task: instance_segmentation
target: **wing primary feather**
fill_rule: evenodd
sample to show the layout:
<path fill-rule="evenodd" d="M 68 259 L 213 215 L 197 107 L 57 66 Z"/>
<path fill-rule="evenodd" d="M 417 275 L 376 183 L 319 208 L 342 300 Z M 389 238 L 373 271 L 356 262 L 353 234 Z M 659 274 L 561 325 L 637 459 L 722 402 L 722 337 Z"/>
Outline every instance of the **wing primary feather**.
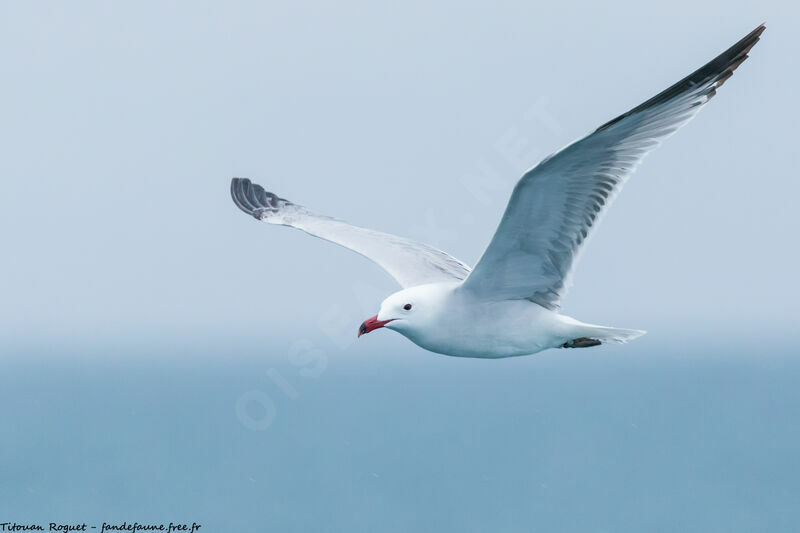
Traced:
<path fill-rule="evenodd" d="M 266 212 L 277 212 L 281 207 L 295 205 L 291 202 L 263 189 L 260 185 L 252 183 L 248 178 L 233 178 L 231 182 L 231 193 L 233 201 L 241 210 L 257 219 L 261 220 Z"/>
<path fill-rule="evenodd" d="M 659 105 L 692 88 L 714 83 L 714 87 L 708 93 L 709 98 L 713 97 L 720 86 L 732 76 L 733 71 L 737 69 L 748 56 L 747 54 L 758 41 L 765 28 L 765 24 L 761 24 L 735 44 L 714 59 L 683 79 L 638 106 L 602 125 L 596 131 L 601 131 L 631 115 Z"/>

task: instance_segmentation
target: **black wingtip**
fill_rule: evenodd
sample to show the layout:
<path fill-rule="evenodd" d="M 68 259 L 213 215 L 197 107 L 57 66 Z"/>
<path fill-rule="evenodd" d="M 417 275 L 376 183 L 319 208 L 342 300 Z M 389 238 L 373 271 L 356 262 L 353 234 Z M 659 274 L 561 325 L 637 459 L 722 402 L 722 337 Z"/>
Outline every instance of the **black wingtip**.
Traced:
<path fill-rule="evenodd" d="M 241 210 L 250 215 L 254 215 L 255 207 L 253 204 L 248 201 L 248 191 L 252 186 L 252 182 L 246 178 L 240 178 L 234 177 L 231 181 L 231 194 L 233 201 Z"/>
<path fill-rule="evenodd" d="M 257 219 L 261 219 L 266 212 L 276 212 L 286 205 L 293 205 L 292 203 L 270 192 L 265 191 L 260 185 L 252 183 L 250 179 L 233 177 L 231 181 L 231 195 L 234 202 L 241 210 Z"/>
<path fill-rule="evenodd" d="M 688 76 L 662 92 L 633 109 L 600 126 L 596 131 L 601 131 L 629 116 L 665 102 L 686 91 L 691 90 L 696 87 L 710 85 L 707 94 L 709 98 L 713 97 L 716 91 L 748 57 L 748 53 L 759 40 L 766 26 L 762 23 L 739 41 L 724 52 Z"/>

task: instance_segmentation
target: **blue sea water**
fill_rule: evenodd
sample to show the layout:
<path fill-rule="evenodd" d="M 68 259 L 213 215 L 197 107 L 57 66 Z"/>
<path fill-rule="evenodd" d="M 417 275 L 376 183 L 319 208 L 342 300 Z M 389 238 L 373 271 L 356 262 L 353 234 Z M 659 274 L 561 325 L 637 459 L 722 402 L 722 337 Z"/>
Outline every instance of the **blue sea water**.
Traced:
<path fill-rule="evenodd" d="M 293 346 L 290 341 L 273 340 L 266 354 L 258 341 L 179 344 L 139 341 L 83 350 L 48 347 L 17 351 L 3 359 L 0 454 L 0 522 L 35 523 L 198 522 L 204 532 L 323 531 L 440 532 L 533 531 L 620 532 L 790 532 L 800 528 L 800 392 L 800 363 L 791 350 L 673 344 L 659 347 L 659 340 L 609 348 L 549 351 L 537 356 L 495 361 L 457 359 L 429 354 L 411 345 L 375 337 L 355 350 Z"/>

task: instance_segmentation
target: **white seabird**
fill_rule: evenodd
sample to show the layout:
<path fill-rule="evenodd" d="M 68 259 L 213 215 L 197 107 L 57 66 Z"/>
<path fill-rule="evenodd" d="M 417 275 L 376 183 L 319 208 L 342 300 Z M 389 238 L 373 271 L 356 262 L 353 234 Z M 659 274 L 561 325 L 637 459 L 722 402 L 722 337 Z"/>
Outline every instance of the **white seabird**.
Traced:
<path fill-rule="evenodd" d="M 358 336 L 383 327 L 399 332 L 421 347 L 437 353 L 463 357 L 498 358 L 531 354 L 550 348 L 588 347 L 610 342 L 623 343 L 642 335 L 644 331 L 586 324 L 558 312 L 578 255 L 588 235 L 635 168 L 648 152 L 689 121 L 743 62 L 765 28 L 762 24 L 715 59 L 654 97 L 548 157 L 524 174 L 516 185 L 494 237 L 473 269 L 445 252 L 408 239 L 352 225 L 329 217 L 321 216 L 265 190 L 247 179 L 234 177 L 231 184 L 232 197 L 238 208 L 266 223 L 290 226 L 353 250 L 377 263 L 404 288 L 383 300 L 378 314 L 361 323 Z"/>

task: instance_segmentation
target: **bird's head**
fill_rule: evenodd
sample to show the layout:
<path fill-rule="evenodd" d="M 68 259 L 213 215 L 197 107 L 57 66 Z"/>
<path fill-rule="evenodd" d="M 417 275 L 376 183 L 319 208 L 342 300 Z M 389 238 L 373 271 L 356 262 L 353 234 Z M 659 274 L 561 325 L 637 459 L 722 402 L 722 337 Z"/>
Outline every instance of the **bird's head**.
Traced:
<path fill-rule="evenodd" d="M 434 284 L 417 286 L 399 291 L 391 295 L 382 302 L 378 314 L 365 320 L 359 328 L 358 337 L 362 335 L 383 327 L 395 330 L 407 336 L 416 332 L 421 333 L 429 326 L 436 323 L 437 316 L 444 305 L 444 300 L 452 287 L 445 283 Z"/>

